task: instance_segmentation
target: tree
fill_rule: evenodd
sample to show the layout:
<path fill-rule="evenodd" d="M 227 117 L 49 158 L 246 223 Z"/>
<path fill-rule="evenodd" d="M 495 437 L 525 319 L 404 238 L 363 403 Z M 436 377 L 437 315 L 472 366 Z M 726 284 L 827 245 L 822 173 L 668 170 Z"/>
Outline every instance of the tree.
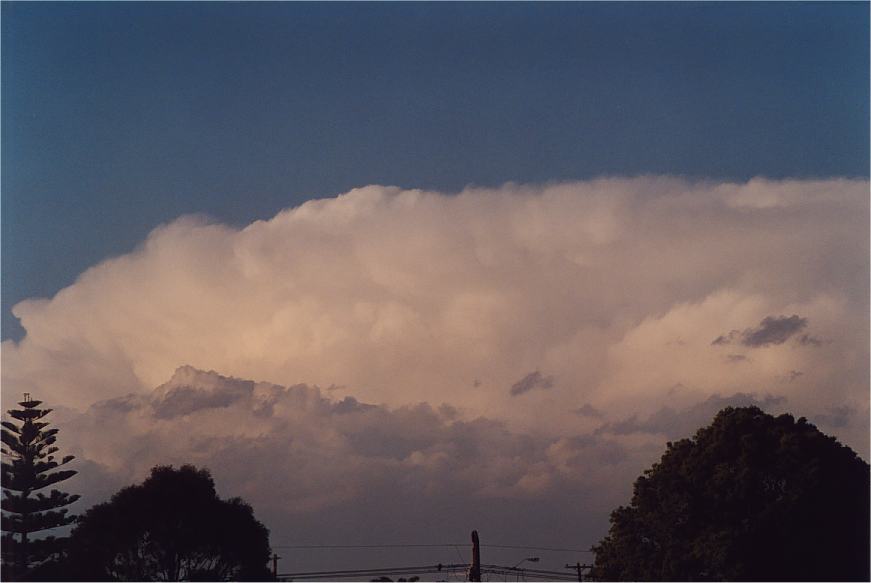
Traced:
<path fill-rule="evenodd" d="M 25 399 L 19 403 L 20 409 L 9 410 L 8 415 L 22 423 L 18 425 L 9 421 L 2 421 L 3 460 L 2 465 L 2 485 L 3 489 L 2 512 L 3 547 L 2 554 L 4 579 L 25 579 L 34 569 L 61 550 L 64 539 L 51 536 L 32 540 L 30 534 L 68 525 L 75 521 L 75 517 L 67 514 L 67 507 L 80 497 L 52 489 L 47 496 L 41 490 L 65 480 L 76 474 L 74 470 L 55 470 L 73 460 L 75 456 L 65 456 L 59 462 L 54 459 L 59 447 L 54 446 L 58 429 L 47 429 L 49 423 L 41 420 L 50 413 L 52 409 L 39 409 L 40 401 L 34 400 L 25 392 Z"/>
<path fill-rule="evenodd" d="M 178 469 L 167 466 L 156 466 L 142 484 L 123 488 L 107 502 L 93 507 L 82 516 L 71 535 L 66 573 L 69 578 L 80 580 L 149 580 L 166 581 L 189 580 L 264 580 L 272 578 L 267 566 L 270 555 L 267 529 L 255 519 L 252 508 L 239 498 L 223 500 L 218 497 L 209 471 L 186 465 Z"/>
<path fill-rule="evenodd" d="M 609 580 L 869 580 L 869 466 L 852 451 L 801 418 L 796 422 L 791 415 L 772 416 L 755 407 L 728 408 L 718 413 L 710 426 L 700 429 L 693 438 L 670 443 L 660 461 L 636 480 L 631 505 L 612 512 L 610 532 L 595 548 L 594 576 Z"/>

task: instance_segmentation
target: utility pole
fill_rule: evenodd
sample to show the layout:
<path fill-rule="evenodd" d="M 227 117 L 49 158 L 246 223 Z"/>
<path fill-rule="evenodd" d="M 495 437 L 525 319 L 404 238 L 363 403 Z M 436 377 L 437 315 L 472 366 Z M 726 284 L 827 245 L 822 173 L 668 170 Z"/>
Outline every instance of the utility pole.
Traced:
<path fill-rule="evenodd" d="M 278 560 L 282 557 L 278 556 L 275 552 L 272 556 L 273 570 L 273 579 L 278 582 L 278 571 L 277 566 Z"/>
<path fill-rule="evenodd" d="M 575 565 L 567 564 L 565 566 L 566 569 L 576 569 L 577 573 L 578 581 L 581 582 L 583 581 L 582 569 L 587 568 L 592 568 L 592 565 L 582 564 L 578 561 Z"/>
<path fill-rule="evenodd" d="M 481 576 L 480 549 L 478 534 L 476 530 L 473 530 L 471 534 L 472 542 L 472 563 L 468 573 L 468 580 L 471 582 L 481 582 Z"/>

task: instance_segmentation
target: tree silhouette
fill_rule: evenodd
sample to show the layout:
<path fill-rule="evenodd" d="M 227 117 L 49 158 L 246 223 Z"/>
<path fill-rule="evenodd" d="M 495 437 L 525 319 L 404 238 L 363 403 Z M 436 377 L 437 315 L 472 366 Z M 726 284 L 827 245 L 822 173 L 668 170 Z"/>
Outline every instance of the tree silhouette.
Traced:
<path fill-rule="evenodd" d="M 178 469 L 167 466 L 156 466 L 142 484 L 123 488 L 107 502 L 91 508 L 80 519 L 71 536 L 66 574 L 73 580 L 149 580 L 166 581 L 189 580 L 271 580 L 267 565 L 270 555 L 267 529 L 255 519 L 252 508 L 238 497 L 223 501 L 216 493 L 209 471 L 186 465 Z"/>
<path fill-rule="evenodd" d="M 631 505 L 612 512 L 610 533 L 594 549 L 596 556 L 594 576 L 609 580 L 869 580 L 869 466 L 854 453 L 801 418 L 796 422 L 791 415 L 771 416 L 755 407 L 729 408 L 720 411 L 710 426 L 699 430 L 693 438 L 670 443 L 660 461 L 636 480 Z"/>
<path fill-rule="evenodd" d="M 80 497 L 52 489 L 47 496 L 41 490 L 65 480 L 76 474 L 73 470 L 52 471 L 70 462 L 75 456 L 65 456 L 59 462 L 54 458 L 59 449 L 55 445 L 58 429 L 47 429 L 49 423 L 40 420 L 50 413 L 52 409 L 38 409 L 42 401 L 32 400 L 27 393 L 19 405 L 21 409 L 8 410 L 8 415 L 22 423 L 2 422 L 3 461 L 2 466 L 2 528 L 4 532 L 2 540 L 3 579 L 24 579 L 37 567 L 61 550 L 64 539 L 51 536 L 35 540 L 30 538 L 30 534 L 67 525 L 75 521 L 75 517 L 68 515 L 66 507 Z"/>

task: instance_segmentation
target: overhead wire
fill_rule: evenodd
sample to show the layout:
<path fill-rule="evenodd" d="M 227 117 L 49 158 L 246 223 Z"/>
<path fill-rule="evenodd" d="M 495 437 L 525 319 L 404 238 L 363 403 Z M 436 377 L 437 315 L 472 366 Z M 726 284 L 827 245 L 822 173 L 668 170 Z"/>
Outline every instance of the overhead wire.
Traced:
<path fill-rule="evenodd" d="M 468 546 L 468 543 L 442 543 L 440 544 L 376 544 L 354 545 L 270 545 L 274 548 L 297 549 L 366 549 L 389 548 L 427 548 L 450 547 L 458 548 Z M 481 548 L 493 548 L 546 551 L 559 552 L 594 552 L 590 549 L 562 548 L 533 546 L 482 544 Z"/>
<path fill-rule="evenodd" d="M 270 545 L 274 548 L 307 549 L 354 549 L 358 548 L 362 549 L 371 548 L 402 548 L 449 547 L 468 546 L 465 544 L 459 544 L 453 543 L 451 544 L 379 544 L 351 545 Z"/>
<path fill-rule="evenodd" d="M 448 565 L 440 564 L 438 565 L 394 567 L 387 567 L 371 569 L 355 569 L 328 571 L 317 571 L 286 573 L 278 573 L 279 578 L 322 579 L 340 579 L 352 577 L 368 577 L 382 575 L 412 575 L 439 574 L 449 577 L 453 574 L 458 574 L 463 572 L 468 568 L 468 564 L 454 564 Z M 480 566 L 482 575 L 486 580 L 491 580 L 494 575 L 508 576 L 513 575 L 522 576 L 526 579 L 544 579 L 552 581 L 573 581 L 574 577 L 562 572 L 537 569 L 523 569 L 498 565 L 485 564 Z"/>

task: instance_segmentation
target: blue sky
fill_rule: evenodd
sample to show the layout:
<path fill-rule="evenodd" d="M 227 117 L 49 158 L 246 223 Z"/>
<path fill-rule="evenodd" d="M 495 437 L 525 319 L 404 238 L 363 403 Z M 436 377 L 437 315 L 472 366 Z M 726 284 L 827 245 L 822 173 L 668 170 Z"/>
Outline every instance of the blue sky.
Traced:
<path fill-rule="evenodd" d="M 10 306 L 27 297 L 49 297 L 98 260 L 132 250 L 154 226 L 185 213 L 203 213 L 238 226 L 314 197 L 331 196 L 357 186 L 374 183 L 455 191 L 469 184 L 496 186 L 507 181 L 545 182 L 613 175 L 666 174 L 734 180 L 754 177 L 868 177 L 868 3 L 801 3 L 313 4 L 305 3 L 3 3 L 2 8 L 2 337 L 21 337 Z"/>

